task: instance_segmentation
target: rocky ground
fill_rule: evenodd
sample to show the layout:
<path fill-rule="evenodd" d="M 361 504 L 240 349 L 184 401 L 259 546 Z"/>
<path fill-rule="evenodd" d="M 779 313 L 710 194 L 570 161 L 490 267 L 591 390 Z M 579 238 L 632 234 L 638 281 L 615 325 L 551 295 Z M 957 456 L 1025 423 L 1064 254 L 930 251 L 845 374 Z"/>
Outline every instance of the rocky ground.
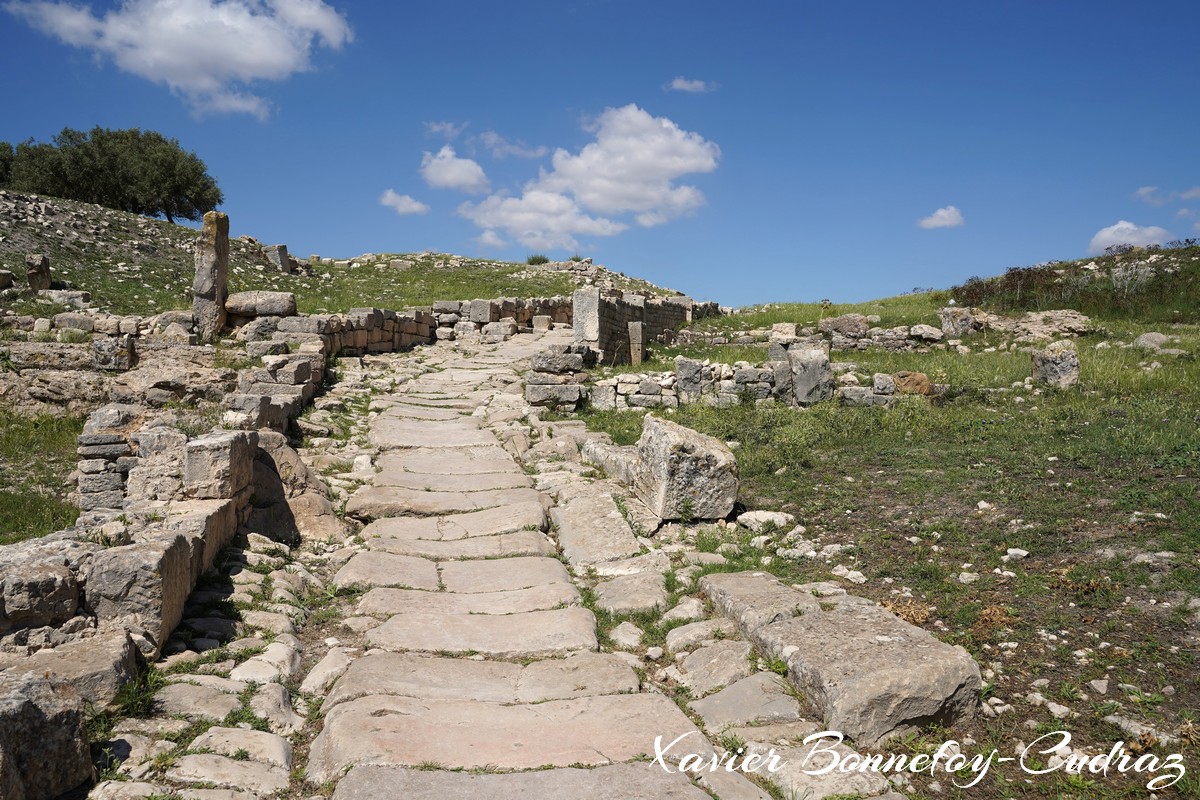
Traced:
<path fill-rule="evenodd" d="M 185 621 L 145 683 L 133 716 L 111 721 L 100 749 L 113 756 L 91 798 L 109 800 L 169 795 L 198 800 L 251 800 L 269 797 L 559 797 L 752 798 L 889 794 L 891 785 L 878 775 L 805 775 L 800 768 L 809 753 L 796 742 L 820 728 L 814 697 L 839 694 L 817 679 L 807 697 L 780 676 L 787 668 L 772 654 L 760 610 L 764 602 L 830 615 L 815 649 L 841 649 L 839 608 L 892 634 L 875 638 L 900 642 L 917 630 L 829 583 L 796 591 L 761 575 L 697 577 L 725 557 L 694 548 L 695 528 L 670 524 L 648 538 L 640 523 L 649 513 L 618 486 L 579 462 L 579 443 L 597 437 L 578 422 L 542 422 L 522 400 L 519 371 L 544 346 L 567 342 L 569 333 L 553 330 L 486 347 L 444 343 L 412 353 L 341 360 L 341 381 L 319 400 L 315 425 L 347 434 L 310 439 L 302 453 L 342 497 L 347 515 L 367 524 L 351 540 L 307 541 L 293 550 L 255 535 L 225 557 L 221 573 L 194 592 Z M 691 779 L 679 771 L 679 758 L 764 759 L 773 748 L 791 768 L 707 771 Z M 829 699 L 823 713 L 868 720 L 871 691 L 852 701 Z M 894 645 L 900 672 L 942 674 L 930 666 L 911 669 L 913 650 Z M 873 680 L 906 682 L 906 696 L 921 697 L 926 685 L 884 671 Z M 867 742 L 886 730 L 863 722 L 857 737 Z M 367 404 L 367 415 L 340 414 Z"/>

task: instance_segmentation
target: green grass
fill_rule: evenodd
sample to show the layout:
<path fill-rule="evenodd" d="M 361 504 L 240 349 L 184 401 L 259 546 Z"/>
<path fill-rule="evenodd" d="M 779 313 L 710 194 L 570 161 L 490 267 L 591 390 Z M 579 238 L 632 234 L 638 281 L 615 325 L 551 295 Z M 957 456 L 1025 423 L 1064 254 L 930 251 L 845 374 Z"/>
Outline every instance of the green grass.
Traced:
<path fill-rule="evenodd" d="M 314 263 L 311 276 L 281 274 L 270 267 L 256 246 L 240 239 L 235 219 L 230 244 L 229 291 L 266 290 L 295 292 L 300 313 L 343 313 L 355 307 L 409 308 L 428 305 L 437 300 L 459 300 L 570 295 L 576 287 L 569 273 L 551 272 L 525 273 L 528 265 L 427 253 L 379 253 L 373 259 L 342 266 Z M 24 254 L 36 251 L 50 255 L 54 280 L 92 293 L 92 306 L 115 314 L 149 316 L 165 311 L 191 308 L 194 262 L 189 246 L 197 235 L 197 229 L 65 200 L 45 198 L 60 211 L 78 211 L 109 224 L 94 242 L 83 247 L 65 242 L 54 230 L 31 226 L 9 229 L 0 246 L 0 267 L 24 276 Z M 65 309 L 28 295 L 0 300 L 0 309 L 47 317 Z M 621 289 L 652 291 L 651 284 L 615 273 L 612 278 Z M 402 258 L 412 263 L 407 269 L 392 269 L 387 262 Z"/>
<path fill-rule="evenodd" d="M 1123 254 L 1051 263 L 1041 266 L 1009 269 L 1004 275 L 988 278 L 972 278 L 950 291 L 961 305 L 975 305 L 998 311 L 1037 311 L 1066 308 L 1111 320 L 1135 320 L 1145 323 L 1200 323 L 1200 246 L 1192 246 L 1169 248 L 1136 248 Z"/>
<path fill-rule="evenodd" d="M 849 304 L 829 303 L 773 303 L 742 308 L 733 315 L 700 320 L 692 326 L 692 330 L 714 332 L 729 332 L 768 328 L 777 323 L 794 323 L 815 328 L 821 319 L 852 313 L 880 316 L 879 327 L 921 324 L 937 324 L 936 312 L 948 302 L 950 295 L 943 291 L 928 291 L 860 303 Z"/>
<path fill-rule="evenodd" d="M 0 546 L 43 535 L 70 526 L 78 516 L 79 509 L 64 500 L 66 478 L 76 463 L 77 436 L 82 432 L 82 419 L 73 415 L 24 417 L 6 410 L 0 412 Z"/>
<path fill-rule="evenodd" d="M 982 336 L 969 341 L 974 353 L 890 353 L 880 350 L 833 355 L 834 359 L 855 361 L 861 373 L 921 370 L 953 389 L 936 403 L 910 396 L 890 410 L 840 407 L 829 402 L 809 409 L 746 405 L 720 410 L 700 405 L 686 406 L 664 416 L 724 441 L 737 441 L 742 507 L 792 512 L 807 529 L 806 537 L 846 548 L 828 564 L 823 559 L 795 561 L 749 547 L 750 533 L 704 526 L 697 535 L 696 548 L 709 551 L 730 540 L 742 547 L 725 565 L 705 567 L 705 571 L 770 570 L 790 582 L 829 580 L 832 564 L 843 563 L 868 575 L 868 583 L 848 589 L 884 603 L 951 643 L 964 645 L 983 665 L 1002 661 L 994 692 L 1010 702 L 1024 695 L 1032 678 L 1049 678 L 1047 693 L 1083 715 L 1069 727 L 1090 749 L 1107 750 L 1116 735 L 1091 705 L 1121 699 L 1125 713 L 1171 733 L 1187 723 L 1186 709 L 1200 707 L 1200 688 L 1193 679 L 1200 662 L 1189 639 L 1200 626 L 1181 605 L 1200 594 L 1200 468 L 1200 362 L 1162 356 L 1162 368 L 1147 371 L 1142 365 L 1155 357 L 1131 348 L 1094 349 L 1099 341 L 1127 341 L 1146 324 L 1101 319 L 1109 334 L 1080 339 L 1081 383 L 1074 391 L 981 391 L 1008 387 L 1030 374 L 1028 353 L 980 351 L 989 344 Z M 590 428 L 608 431 L 621 445 L 635 443 L 641 431 L 641 412 L 583 412 Z M 1039 789 L 1065 796 L 1123 797 L 1120 779 L 1080 787 L 1047 778 Z M 1086 681 L 1105 676 L 1141 687 L 1135 698 L 1092 695 Z M 1033 787 L 999 784 L 966 797 L 1044 797 Z M 1023 707 L 1004 721 L 1009 744 L 1022 736 L 1021 720 L 1045 716 Z M 1170 331 L 1187 351 L 1200 349 L 1200 327 L 1175 326 Z M 656 356 L 655 368 L 667 369 L 674 351 L 719 358 L 725 348 L 679 349 Z M 1173 551 L 1171 560 L 1137 563 L 1135 555 Z M 1008 547 L 1028 550 L 1031 556 L 1018 562 L 1001 561 Z M 1001 659 L 998 648 L 1005 641 L 1021 642 L 1019 650 Z M 1052 642 L 1038 633 L 1068 631 L 1067 642 Z M 981 576 L 966 586 L 956 578 L 964 570 Z M 1073 654 L 1081 647 L 1095 650 L 1084 663 Z M 976 509 L 980 499 L 993 504 L 991 512 Z M 987 736 L 968 727 L 954 734 Z M 1177 692 L 1165 703 L 1167 684 Z M 893 593 L 911 589 L 911 600 Z"/>

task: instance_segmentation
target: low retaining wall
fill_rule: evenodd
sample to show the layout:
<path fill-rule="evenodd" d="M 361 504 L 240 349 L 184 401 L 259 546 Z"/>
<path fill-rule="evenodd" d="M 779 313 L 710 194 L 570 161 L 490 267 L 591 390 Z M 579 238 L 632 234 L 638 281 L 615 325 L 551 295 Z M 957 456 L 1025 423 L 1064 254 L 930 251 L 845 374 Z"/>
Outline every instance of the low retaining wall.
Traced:
<path fill-rule="evenodd" d="M 575 342 L 598 351 L 600 361 L 605 364 L 641 363 L 647 345 L 653 342 L 666 343 L 673 341 L 677 331 L 691 321 L 721 313 L 716 303 L 698 303 L 687 297 L 648 298 L 642 295 L 623 293 L 619 291 L 604 292 L 593 287 L 577 290 L 573 297 L 573 325 Z"/>

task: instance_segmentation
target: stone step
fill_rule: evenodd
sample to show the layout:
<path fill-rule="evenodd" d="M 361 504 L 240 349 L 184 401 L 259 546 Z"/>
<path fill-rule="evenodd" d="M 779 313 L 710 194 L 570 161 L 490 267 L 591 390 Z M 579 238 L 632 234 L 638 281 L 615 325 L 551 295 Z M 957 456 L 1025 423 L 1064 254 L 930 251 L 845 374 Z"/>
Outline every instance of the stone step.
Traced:
<path fill-rule="evenodd" d="M 384 450 L 390 449 L 420 447 L 439 449 L 491 445 L 495 443 L 495 438 L 489 431 L 480 429 L 477 422 L 468 417 L 457 421 L 439 422 L 426 422 L 381 416 L 371 422 L 368 437 L 370 444 Z"/>
<path fill-rule="evenodd" d="M 346 506 L 346 514 L 360 518 L 372 520 L 386 517 L 407 516 L 434 516 L 463 513 L 526 502 L 540 502 L 541 496 L 536 490 L 529 488 L 466 492 L 446 491 L 426 491 L 388 486 L 365 486 L 358 489 L 350 498 Z"/>
<path fill-rule="evenodd" d="M 395 616 L 367 633 L 367 640 L 371 646 L 393 651 L 411 651 L 461 653 L 476 653 L 493 658 L 508 659 L 536 658 L 563 655 L 582 650 L 596 650 L 598 646 L 595 629 L 595 619 L 591 611 L 580 607 L 499 615 L 426 613 L 417 612 Z"/>
<path fill-rule="evenodd" d="M 474 512 L 436 517 L 407 517 L 378 519 L 367 525 L 360 534 L 365 539 L 380 537 L 409 540 L 420 539 L 435 541 L 448 541 L 476 537 L 497 535 L 525 530 L 543 530 L 546 526 L 546 512 L 540 494 L 536 500 L 532 499 L 516 504 L 509 504 Z"/>
<path fill-rule="evenodd" d="M 409 800 L 552 800 L 712 800 L 709 794 L 693 785 L 680 773 L 667 774 L 658 764 L 633 763 L 604 766 L 593 769 L 567 768 L 504 774 L 479 774 L 370 766 L 354 768 L 338 785 L 332 800 L 379 800 L 383 798 L 402 798 Z"/>
<path fill-rule="evenodd" d="M 385 552 L 370 551 L 357 553 L 338 571 L 333 580 L 333 585 L 339 589 L 355 587 L 401 587 L 436 591 L 439 587 L 439 577 L 436 563 L 430 560 Z"/>
<path fill-rule="evenodd" d="M 325 713 L 339 704 L 372 695 L 387 695 L 428 700 L 468 700 L 493 703 L 532 703 L 589 696 L 637 693 L 640 687 L 639 679 L 629 665 L 616 656 L 583 651 L 561 659 L 537 661 L 525 666 L 516 663 L 445 658 L 411 653 L 374 653 L 354 661 L 334 686 L 321 706 Z"/>
<path fill-rule="evenodd" d="M 395 487 L 424 492 L 453 492 L 458 493 L 488 491 L 523 488 L 530 488 L 534 485 L 532 479 L 523 473 L 514 471 L 493 473 L 443 474 L 390 470 L 386 468 L 372 477 L 372 484 L 377 487 Z"/>
<path fill-rule="evenodd" d="M 446 421 L 455 420 L 470 414 L 470 409 L 464 408 L 441 408 L 399 403 L 393 403 L 386 409 L 385 414 L 387 418 L 434 421 Z"/>
<path fill-rule="evenodd" d="M 835 584 L 809 584 L 792 589 L 766 573 L 709 574 L 700 580 L 700 588 L 719 611 L 735 621 L 742 634 L 769 657 L 783 660 L 788 666 L 787 678 L 823 713 L 826 727 L 843 732 L 861 746 L 874 747 L 894 737 L 911 733 L 930 723 L 951 727 L 972 717 L 979 703 L 980 673 L 977 664 L 965 650 L 942 642 L 929 633 L 905 622 L 873 602 L 847 594 Z"/>
<path fill-rule="evenodd" d="M 426 474 L 463 475 L 482 473 L 522 473 L 521 468 L 503 448 L 493 442 L 489 445 L 454 448 L 450 453 L 444 448 L 410 448 L 385 452 L 376 461 L 376 466 L 381 469 L 381 474 L 392 472 L 409 472 Z"/>
<path fill-rule="evenodd" d="M 581 603 L 580 593 L 573 585 L 556 583 L 509 591 L 472 593 L 467 594 L 384 588 L 372 589 L 360 599 L 357 609 L 359 615 L 382 617 L 419 612 L 445 614 L 490 614 L 499 615 L 548 610 Z"/>
<path fill-rule="evenodd" d="M 516 557 L 500 559 L 441 563 L 441 580 L 447 591 L 466 593 L 507 591 L 548 584 L 570 584 L 570 578 L 563 564 L 556 559 L 545 557 Z"/>
<path fill-rule="evenodd" d="M 551 519 L 557 530 L 557 534 L 562 552 L 572 566 L 583 566 L 630 557 L 641 553 L 641 547 L 633 531 L 620 512 L 612 494 L 593 485 L 564 489 L 559 499 L 559 504 L 550 511 Z"/>
<path fill-rule="evenodd" d="M 713 752 L 709 743 L 671 700 L 657 693 L 589 697 L 532 704 L 503 705 L 473 701 L 430 701 L 404 697 L 370 696 L 338 705 L 326 716 L 324 728 L 313 744 L 308 765 L 307 780 L 318 784 L 340 776 L 347 767 L 362 765 L 413 766 L 434 763 L 450 769 L 484 768 L 514 770 L 575 765 L 602 765 L 626 761 L 654 753 L 655 736 L 662 736 L 667 743 L 684 734 L 687 749 L 708 758 Z M 674 754 L 685 755 L 684 744 Z"/>
<path fill-rule="evenodd" d="M 367 545 L 371 550 L 415 556 L 440 560 L 449 559 L 485 559 L 514 556 L 551 556 L 557 552 L 554 545 L 545 534 L 539 531 L 519 531 L 514 533 L 445 541 L 413 539 L 408 540 L 385 537 L 373 537 L 367 540 Z"/>

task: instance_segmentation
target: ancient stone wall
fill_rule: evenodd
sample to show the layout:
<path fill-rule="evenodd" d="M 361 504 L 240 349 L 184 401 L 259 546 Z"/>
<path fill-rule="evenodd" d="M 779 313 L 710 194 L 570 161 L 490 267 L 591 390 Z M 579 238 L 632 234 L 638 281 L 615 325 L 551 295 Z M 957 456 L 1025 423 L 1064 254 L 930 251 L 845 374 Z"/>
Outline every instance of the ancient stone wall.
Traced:
<path fill-rule="evenodd" d="M 686 297 L 651 298 L 635 294 L 624 294 L 616 290 L 605 293 L 593 286 L 575 291 L 573 299 L 573 324 L 576 343 L 587 345 L 600 353 L 599 359 L 606 364 L 641 363 L 647 344 L 673 341 L 676 332 L 694 318 L 694 314 L 708 316 L 720 312 L 714 303 L 698 304 Z"/>

